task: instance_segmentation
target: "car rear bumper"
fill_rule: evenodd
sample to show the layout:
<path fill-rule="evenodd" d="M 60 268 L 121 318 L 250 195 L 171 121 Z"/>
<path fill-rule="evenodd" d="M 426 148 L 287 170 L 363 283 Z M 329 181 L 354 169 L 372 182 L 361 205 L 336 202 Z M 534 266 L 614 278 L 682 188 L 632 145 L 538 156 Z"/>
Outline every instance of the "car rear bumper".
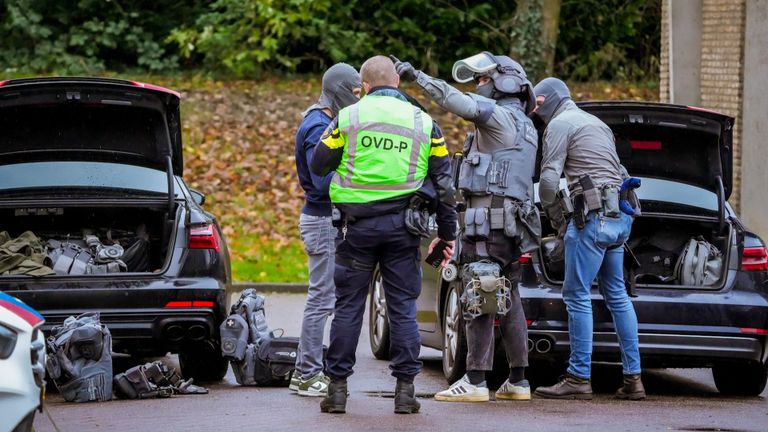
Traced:
<path fill-rule="evenodd" d="M 735 361 L 766 362 L 765 355 L 766 338 L 734 335 L 729 336 L 725 335 L 678 333 L 656 333 L 639 331 L 639 350 L 645 366 L 670 367 L 705 367 L 721 361 Z M 567 329 L 553 330 L 530 328 L 528 334 L 533 344 L 531 352 L 532 358 L 546 356 L 560 360 L 566 360 L 569 354 L 570 343 Z M 593 361 L 620 361 L 620 352 L 617 338 L 614 332 L 596 331 L 593 336 Z M 535 343 L 542 339 L 548 340 L 549 344 Z M 545 352 L 541 352 L 540 346 L 549 347 Z"/>

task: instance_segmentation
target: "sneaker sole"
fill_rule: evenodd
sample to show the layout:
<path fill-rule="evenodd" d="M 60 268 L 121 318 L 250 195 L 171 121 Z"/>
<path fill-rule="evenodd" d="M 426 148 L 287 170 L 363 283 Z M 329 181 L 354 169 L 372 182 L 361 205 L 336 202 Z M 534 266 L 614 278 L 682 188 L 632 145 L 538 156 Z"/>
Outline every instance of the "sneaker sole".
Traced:
<path fill-rule="evenodd" d="M 560 396 L 558 395 L 551 395 L 543 394 L 538 392 L 534 392 L 535 396 L 546 399 L 552 399 L 575 400 L 593 400 L 593 394 L 573 394 Z"/>
<path fill-rule="evenodd" d="M 464 396 L 447 396 L 435 395 L 434 398 L 436 401 L 453 402 L 488 402 L 490 399 L 488 395 L 483 395 L 477 396 L 479 395 L 471 396 L 470 395 Z"/>
<path fill-rule="evenodd" d="M 289 390 L 294 392 L 298 392 L 299 388 L 297 387 L 299 386 L 289 385 Z"/>
<path fill-rule="evenodd" d="M 519 400 L 526 401 L 531 400 L 531 395 L 529 394 L 525 394 L 503 393 L 496 393 L 496 399 L 507 400 Z"/>
<path fill-rule="evenodd" d="M 299 396 L 308 397 L 323 397 L 327 396 L 327 392 L 319 392 L 311 390 L 301 390 L 300 388 L 297 392 Z"/>

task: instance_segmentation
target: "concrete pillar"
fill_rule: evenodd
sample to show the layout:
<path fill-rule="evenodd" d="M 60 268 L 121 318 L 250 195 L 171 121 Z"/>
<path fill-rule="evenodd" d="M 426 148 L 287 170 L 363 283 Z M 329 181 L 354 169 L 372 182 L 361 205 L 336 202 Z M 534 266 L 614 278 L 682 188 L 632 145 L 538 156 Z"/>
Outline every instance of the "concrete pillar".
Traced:
<path fill-rule="evenodd" d="M 666 10 L 669 15 L 667 17 L 669 41 L 669 102 L 677 104 L 699 106 L 701 101 L 700 86 L 701 42 L 702 16 L 701 0 L 670 0 Z"/>
<path fill-rule="evenodd" d="M 742 116 L 743 124 L 741 145 L 742 151 L 741 164 L 741 216 L 747 227 L 757 232 L 764 240 L 768 241 L 768 197 L 766 197 L 766 186 L 768 186 L 768 97 L 765 96 L 768 91 L 768 21 L 768 2 L 761 0 L 746 0 L 745 22 L 744 67 L 743 81 L 744 79 Z"/>

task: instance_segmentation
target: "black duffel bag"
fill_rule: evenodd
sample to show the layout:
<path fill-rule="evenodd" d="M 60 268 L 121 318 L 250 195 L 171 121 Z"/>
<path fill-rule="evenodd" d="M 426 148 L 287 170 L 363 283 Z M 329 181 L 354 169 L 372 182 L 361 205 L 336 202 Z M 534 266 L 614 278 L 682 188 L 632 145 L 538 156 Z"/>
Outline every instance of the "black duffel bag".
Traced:
<path fill-rule="evenodd" d="M 258 346 L 249 343 L 243 361 L 231 362 L 236 381 L 241 385 L 264 386 L 289 386 L 291 374 L 294 370 L 298 353 L 299 337 L 276 337 L 265 340 Z"/>

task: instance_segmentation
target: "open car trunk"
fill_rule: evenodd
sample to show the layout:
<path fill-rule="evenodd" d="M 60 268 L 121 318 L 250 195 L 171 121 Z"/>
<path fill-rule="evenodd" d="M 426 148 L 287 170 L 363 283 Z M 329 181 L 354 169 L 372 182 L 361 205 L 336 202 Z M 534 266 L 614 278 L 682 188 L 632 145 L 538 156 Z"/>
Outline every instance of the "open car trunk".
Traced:
<path fill-rule="evenodd" d="M 693 218 L 684 216 L 664 215 L 642 215 L 635 219 L 629 239 L 626 244 L 624 258 L 624 274 L 626 283 L 633 288 L 656 287 L 675 289 L 718 289 L 724 286 L 733 228 L 728 223 L 720 235 L 720 222 L 709 218 Z M 713 253 L 720 252 L 721 270 L 718 277 L 704 285 L 695 285 L 684 282 L 676 268 L 682 266 L 681 257 L 692 239 L 702 240 L 714 246 Z M 551 283 L 562 284 L 564 277 L 564 268 L 563 261 L 553 262 L 546 258 L 548 250 L 553 247 L 554 235 L 543 237 L 540 258 L 545 276 Z"/>
<path fill-rule="evenodd" d="M 167 205 L 158 203 L 153 205 L 84 206 L 80 205 L 45 207 L 24 207 L 0 208 L 0 237 L 6 236 L 3 240 L 16 239 L 16 243 L 28 248 L 34 253 L 43 254 L 44 268 L 36 268 L 27 272 L 24 263 L 14 268 L 0 268 L 1 277 L 18 277 L 22 275 L 49 277 L 115 277 L 121 274 L 162 273 L 167 266 L 170 254 L 173 229 L 171 222 L 167 222 Z"/>

